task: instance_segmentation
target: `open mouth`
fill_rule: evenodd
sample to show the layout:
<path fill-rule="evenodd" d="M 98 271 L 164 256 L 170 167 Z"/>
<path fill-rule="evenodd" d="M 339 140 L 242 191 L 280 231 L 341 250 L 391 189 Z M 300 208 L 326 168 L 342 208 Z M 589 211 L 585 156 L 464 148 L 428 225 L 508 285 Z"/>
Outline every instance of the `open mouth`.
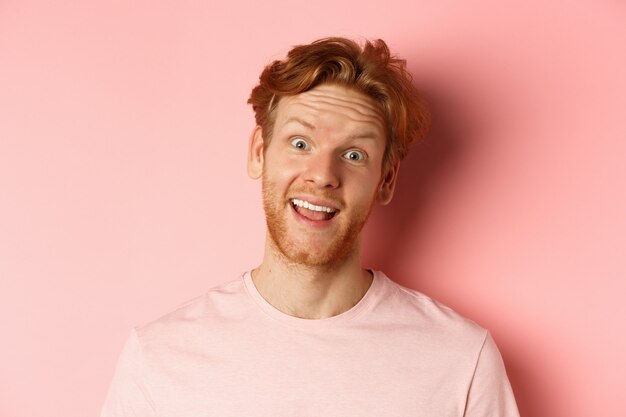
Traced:
<path fill-rule="evenodd" d="M 290 201 L 291 205 L 296 212 L 305 218 L 309 220 L 316 221 L 326 221 L 331 219 L 340 211 L 333 208 L 322 206 L 315 205 L 304 200 L 292 199 Z"/>

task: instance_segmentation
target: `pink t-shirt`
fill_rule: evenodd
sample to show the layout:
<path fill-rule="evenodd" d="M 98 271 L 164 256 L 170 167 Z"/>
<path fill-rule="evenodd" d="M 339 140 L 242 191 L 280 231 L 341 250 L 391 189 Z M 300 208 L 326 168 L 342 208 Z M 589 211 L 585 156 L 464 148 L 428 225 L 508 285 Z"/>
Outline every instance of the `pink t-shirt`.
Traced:
<path fill-rule="evenodd" d="M 266 301 L 257 290 L 248 271 L 241 277 L 213 288 L 155 321 L 133 328 L 120 356 L 100 417 L 198 417 L 221 416 L 313 417 L 326 416 L 513 417 L 519 416 L 514 398 L 500 354 L 488 331 L 443 305 L 416 291 L 398 285 L 380 271 L 374 271 L 372 284 L 362 299 L 347 312 L 325 319 L 302 319 L 281 312 Z"/>

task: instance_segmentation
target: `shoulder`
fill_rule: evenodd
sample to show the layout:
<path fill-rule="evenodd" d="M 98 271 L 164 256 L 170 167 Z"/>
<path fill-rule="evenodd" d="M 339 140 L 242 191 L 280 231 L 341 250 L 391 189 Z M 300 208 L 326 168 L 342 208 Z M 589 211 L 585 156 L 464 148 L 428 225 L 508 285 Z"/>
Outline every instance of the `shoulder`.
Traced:
<path fill-rule="evenodd" d="M 201 334 L 208 327 L 216 329 L 234 317 L 246 314 L 246 303 L 244 285 L 242 276 L 214 286 L 204 293 L 180 304 L 170 311 L 153 320 L 141 324 L 134 327 L 138 342 L 147 350 L 159 346 L 164 347 L 187 342 Z"/>
<path fill-rule="evenodd" d="M 395 322 L 426 335 L 431 339 L 440 340 L 445 343 L 450 342 L 461 345 L 469 343 L 477 347 L 481 346 L 487 336 L 488 331 L 474 321 L 460 314 L 450 307 L 417 290 L 406 287 L 395 282 L 381 272 L 377 271 L 383 282 L 383 287 L 385 292 L 381 308 L 394 317 Z"/>

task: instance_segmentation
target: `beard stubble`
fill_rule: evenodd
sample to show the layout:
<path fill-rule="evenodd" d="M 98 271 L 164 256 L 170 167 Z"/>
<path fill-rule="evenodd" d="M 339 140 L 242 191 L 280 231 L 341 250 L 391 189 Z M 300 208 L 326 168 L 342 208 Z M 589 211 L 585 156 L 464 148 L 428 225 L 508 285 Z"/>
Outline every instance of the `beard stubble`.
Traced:
<path fill-rule="evenodd" d="M 373 205 L 373 196 L 366 209 L 361 209 L 354 212 L 347 222 L 341 222 L 336 233 L 323 248 L 317 249 L 308 248 L 292 240 L 288 233 L 286 212 L 291 204 L 286 198 L 280 197 L 273 184 L 263 175 L 262 182 L 263 204 L 265 212 L 267 226 L 272 243 L 290 263 L 308 266 L 331 266 L 339 264 L 352 254 L 359 239 L 360 234 L 371 212 Z M 303 190 L 298 190 L 314 196 L 320 193 Z M 340 212 L 339 215 L 347 216 L 349 213 Z"/>

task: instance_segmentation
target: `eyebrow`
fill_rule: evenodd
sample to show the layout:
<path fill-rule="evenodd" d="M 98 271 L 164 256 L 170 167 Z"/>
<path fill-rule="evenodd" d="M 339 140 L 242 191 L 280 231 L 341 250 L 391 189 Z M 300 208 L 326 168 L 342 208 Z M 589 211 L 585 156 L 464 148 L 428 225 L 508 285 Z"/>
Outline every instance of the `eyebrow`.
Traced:
<path fill-rule="evenodd" d="M 292 123 L 298 123 L 311 130 L 315 130 L 315 126 L 313 124 L 306 121 L 302 119 L 295 117 L 289 117 L 291 118 L 287 119 L 283 125 L 286 125 Z"/>
<path fill-rule="evenodd" d="M 305 120 L 295 117 L 289 117 L 282 126 L 292 123 L 296 123 L 301 125 L 311 130 L 315 130 L 317 128 L 313 124 Z M 375 140 L 379 136 L 374 132 L 366 132 L 362 133 L 351 135 L 347 138 L 348 140 L 363 139 L 370 139 Z"/>

